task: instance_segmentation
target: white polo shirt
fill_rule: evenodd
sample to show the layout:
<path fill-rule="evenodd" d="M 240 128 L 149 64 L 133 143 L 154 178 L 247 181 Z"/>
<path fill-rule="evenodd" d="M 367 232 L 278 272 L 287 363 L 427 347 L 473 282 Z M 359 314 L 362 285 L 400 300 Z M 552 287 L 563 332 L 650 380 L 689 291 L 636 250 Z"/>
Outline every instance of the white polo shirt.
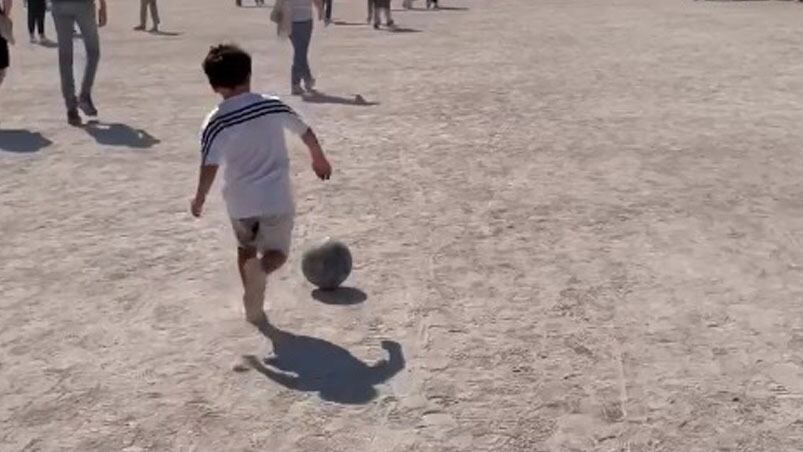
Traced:
<path fill-rule="evenodd" d="M 294 207 L 289 169 L 289 160 L 284 131 L 288 130 L 300 136 L 309 129 L 306 123 L 288 106 L 275 97 L 253 93 L 246 93 L 225 100 L 207 116 L 203 124 L 201 138 L 203 165 L 222 165 L 224 173 L 224 185 L 222 191 L 229 215 L 233 218 L 240 219 L 269 215 L 293 214 Z"/>

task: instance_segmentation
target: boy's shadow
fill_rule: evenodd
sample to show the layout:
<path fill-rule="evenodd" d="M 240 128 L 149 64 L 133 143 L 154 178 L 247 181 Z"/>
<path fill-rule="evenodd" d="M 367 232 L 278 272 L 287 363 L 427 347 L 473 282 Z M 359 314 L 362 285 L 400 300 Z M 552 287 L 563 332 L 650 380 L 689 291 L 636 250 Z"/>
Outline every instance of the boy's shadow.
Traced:
<path fill-rule="evenodd" d="M 342 404 L 365 404 L 377 397 L 377 391 L 374 386 L 385 382 L 400 372 L 406 366 L 401 345 L 393 341 L 382 341 L 382 347 L 388 354 L 388 358 L 371 365 L 366 364 L 341 347 L 319 338 L 297 335 L 269 326 L 270 331 L 265 333 L 272 339 L 274 346 L 274 355 L 262 361 L 252 355 L 243 357 L 249 365 L 269 379 L 289 389 L 306 392 L 317 392 L 321 399 Z"/>
<path fill-rule="evenodd" d="M 135 129 L 125 124 L 119 123 L 106 123 L 95 121 L 90 121 L 85 125 L 84 130 L 97 141 L 98 144 L 113 146 L 120 146 L 139 149 L 149 148 L 161 142 L 144 130 L 140 129 Z"/>
<path fill-rule="evenodd" d="M 353 97 L 345 97 L 329 95 L 319 91 L 313 91 L 303 95 L 302 100 L 309 103 L 332 104 L 362 106 L 374 106 L 379 105 L 379 103 L 366 101 L 363 96 L 358 94 Z"/>

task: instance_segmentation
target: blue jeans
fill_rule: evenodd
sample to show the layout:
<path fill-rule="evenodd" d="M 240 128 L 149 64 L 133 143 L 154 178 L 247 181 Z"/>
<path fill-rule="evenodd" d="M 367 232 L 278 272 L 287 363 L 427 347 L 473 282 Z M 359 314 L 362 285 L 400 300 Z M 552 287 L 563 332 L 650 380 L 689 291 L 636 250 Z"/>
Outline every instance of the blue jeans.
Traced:
<path fill-rule="evenodd" d="M 302 80 L 308 82 L 313 79 L 308 59 L 308 54 L 313 28 L 313 20 L 300 22 L 293 22 L 290 37 L 294 50 L 294 55 L 293 64 L 291 70 L 291 82 L 293 86 L 299 86 Z"/>

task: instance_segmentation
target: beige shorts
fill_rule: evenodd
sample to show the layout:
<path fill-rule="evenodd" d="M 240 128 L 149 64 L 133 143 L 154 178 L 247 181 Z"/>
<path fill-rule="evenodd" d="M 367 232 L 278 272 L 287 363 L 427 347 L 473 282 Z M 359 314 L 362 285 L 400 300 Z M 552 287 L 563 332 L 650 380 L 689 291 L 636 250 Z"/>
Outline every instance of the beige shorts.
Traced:
<path fill-rule="evenodd" d="M 270 215 L 241 219 L 232 219 L 232 224 L 239 247 L 255 249 L 260 252 L 275 251 L 281 251 L 286 257 L 289 252 L 294 224 L 294 214 L 283 214 L 281 215 Z"/>

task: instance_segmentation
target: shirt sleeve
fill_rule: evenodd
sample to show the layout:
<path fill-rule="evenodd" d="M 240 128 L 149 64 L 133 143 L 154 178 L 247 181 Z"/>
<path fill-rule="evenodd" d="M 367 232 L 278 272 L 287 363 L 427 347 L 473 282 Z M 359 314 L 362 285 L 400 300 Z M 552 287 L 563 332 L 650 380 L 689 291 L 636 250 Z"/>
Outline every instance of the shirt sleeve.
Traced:
<path fill-rule="evenodd" d="M 300 115 L 299 115 L 288 106 L 286 112 L 281 113 L 282 120 L 284 128 L 295 134 L 300 136 L 305 134 L 309 130 L 309 126 L 307 124 Z"/>
<path fill-rule="evenodd" d="M 222 160 L 222 143 L 224 139 L 222 136 L 224 131 L 214 120 L 216 116 L 216 110 L 208 115 L 203 124 L 200 135 L 201 155 L 202 165 L 220 165 Z"/>

